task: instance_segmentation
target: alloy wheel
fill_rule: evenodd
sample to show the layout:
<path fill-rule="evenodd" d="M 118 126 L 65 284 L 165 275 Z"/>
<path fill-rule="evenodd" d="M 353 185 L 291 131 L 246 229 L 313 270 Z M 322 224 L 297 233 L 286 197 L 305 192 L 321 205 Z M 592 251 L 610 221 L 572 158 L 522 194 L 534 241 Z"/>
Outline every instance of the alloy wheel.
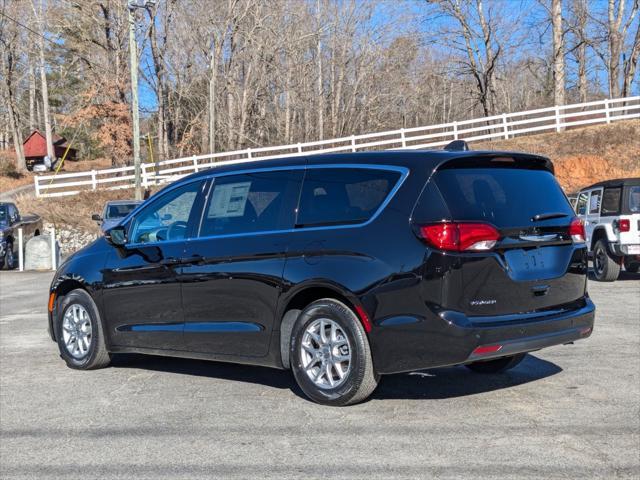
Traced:
<path fill-rule="evenodd" d="M 302 338 L 300 356 L 303 368 L 310 380 L 318 387 L 324 389 L 335 388 L 343 384 L 348 376 L 351 366 L 351 346 L 345 333 L 338 323 L 326 318 L 321 318 L 310 323 L 305 330 Z"/>
<path fill-rule="evenodd" d="M 88 353 L 91 345 L 92 337 L 92 329 L 90 317 L 85 307 L 79 304 L 72 304 L 66 310 L 64 314 L 62 325 L 64 345 L 69 354 L 76 359 L 83 359 Z"/>

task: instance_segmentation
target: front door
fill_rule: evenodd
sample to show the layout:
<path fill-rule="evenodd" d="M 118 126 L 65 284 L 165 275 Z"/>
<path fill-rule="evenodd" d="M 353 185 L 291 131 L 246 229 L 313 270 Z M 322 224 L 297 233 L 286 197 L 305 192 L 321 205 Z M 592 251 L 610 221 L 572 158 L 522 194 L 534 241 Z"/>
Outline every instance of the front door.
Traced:
<path fill-rule="evenodd" d="M 113 344 L 117 346 L 167 350 L 182 349 L 183 318 L 180 285 L 178 281 L 180 263 L 185 251 L 185 244 L 191 233 L 191 229 L 198 223 L 203 191 L 206 182 L 200 180 L 171 189 L 155 198 L 130 221 L 128 231 L 128 242 L 125 247 L 115 248 L 110 253 L 103 272 L 103 300 L 106 322 Z"/>
<path fill-rule="evenodd" d="M 277 301 L 280 293 L 287 243 L 294 224 L 295 210 L 303 174 L 301 170 L 262 171 L 217 177 L 208 195 L 198 238 L 187 242 L 185 260 L 181 275 L 185 321 L 184 340 L 186 349 L 194 352 L 251 357 L 259 357 L 267 355 L 275 318 Z"/>

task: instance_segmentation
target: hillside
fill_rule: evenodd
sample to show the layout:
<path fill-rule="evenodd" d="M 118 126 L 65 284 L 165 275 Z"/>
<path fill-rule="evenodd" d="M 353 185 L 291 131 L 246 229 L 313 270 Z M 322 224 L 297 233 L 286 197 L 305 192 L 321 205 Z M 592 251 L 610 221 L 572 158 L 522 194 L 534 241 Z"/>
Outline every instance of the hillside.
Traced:
<path fill-rule="evenodd" d="M 540 154 L 551 158 L 554 163 L 557 177 L 567 193 L 574 192 L 597 181 L 622 177 L 640 176 L 640 119 L 606 125 L 570 130 L 559 133 L 549 133 L 491 142 L 478 142 L 471 145 L 472 149 L 489 149 L 519 151 Z"/>

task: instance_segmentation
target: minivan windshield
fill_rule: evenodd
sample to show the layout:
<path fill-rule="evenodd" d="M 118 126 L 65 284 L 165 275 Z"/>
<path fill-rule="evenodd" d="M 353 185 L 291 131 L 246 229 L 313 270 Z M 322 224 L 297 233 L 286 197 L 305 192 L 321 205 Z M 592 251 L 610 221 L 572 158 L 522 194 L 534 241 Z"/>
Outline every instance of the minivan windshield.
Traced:
<path fill-rule="evenodd" d="M 544 218 L 546 214 L 551 214 L 548 220 L 542 220 L 537 223 L 568 224 L 573 216 L 573 210 L 555 178 L 549 171 L 512 168 L 462 168 L 440 170 L 434 176 L 434 180 L 440 191 L 454 220 L 461 221 L 482 221 L 491 223 L 500 228 L 531 226 L 535 222 L 531 219 L 537 216 Z"/>

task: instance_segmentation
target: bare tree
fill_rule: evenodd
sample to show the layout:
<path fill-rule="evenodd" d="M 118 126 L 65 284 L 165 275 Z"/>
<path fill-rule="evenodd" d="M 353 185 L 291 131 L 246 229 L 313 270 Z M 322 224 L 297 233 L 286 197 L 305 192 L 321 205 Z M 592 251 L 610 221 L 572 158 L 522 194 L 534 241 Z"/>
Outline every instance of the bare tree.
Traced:
<path fill-rule="evenodd" d="M 554 85 L 554 105 L 565 105 L 565 53 L 563 27 L 562 0 L 552 0 L 551 5 L 551 19 L 553 35 L 553 63 Z"/>

